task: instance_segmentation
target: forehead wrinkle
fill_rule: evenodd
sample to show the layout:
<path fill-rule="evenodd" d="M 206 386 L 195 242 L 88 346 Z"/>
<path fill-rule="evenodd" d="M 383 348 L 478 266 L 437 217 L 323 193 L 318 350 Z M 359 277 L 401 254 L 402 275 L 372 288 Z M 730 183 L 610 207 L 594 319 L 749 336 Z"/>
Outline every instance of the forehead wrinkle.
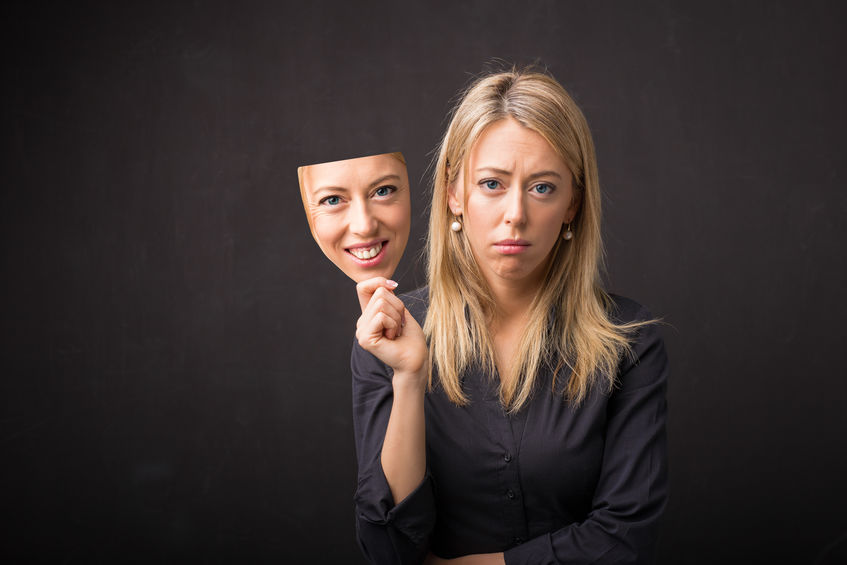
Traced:
<path fill-rule="evenodd" d="M 484 166 L 476 169 L 475 172 L 478 173 L 489 171 L 493 172 L 497 174 L 506 175 L 511 175 L 513 171 L 493 166 Z"/>

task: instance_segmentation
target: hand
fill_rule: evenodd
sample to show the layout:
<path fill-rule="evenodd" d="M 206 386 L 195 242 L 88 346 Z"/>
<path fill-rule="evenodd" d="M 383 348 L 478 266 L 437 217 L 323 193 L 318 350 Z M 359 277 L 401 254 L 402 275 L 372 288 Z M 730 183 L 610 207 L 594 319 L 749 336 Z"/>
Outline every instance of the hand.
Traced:
<path fill-rule="evenodd" d="M 428 361 L 428 350 L 423 332 L 420 326 L 407 310 L 401 300 L 387 288 L 385 279 L 375 278 L 358 284 L 357 291 L 361 304 L 367 303 L 357 323 L 356 336 L 361 347 L 374 355 L 394 370 L 396 383 L 398 378 L 409 379 L 417 385 L 423 384 L 427 376 L 426 365 Z"/>
<path fill-rule="evenodd" d="M 391 340 L 400 335 L 405 324 L 405 309 L 402 301 L 394 296 L 393 291 L 398 285 L 395 281 L 389 280 L 383 277 L 376 277 L 357 283 L 357 294 L 363 315 L 367 307 L 374 295 L 379 291 L 379 296 L 383 298 L 389 296 L 392 304 L 399 309 L 401 313 L 398 325 L 394 326 L 390 324 L 384 329 L 384 336 Z"/>

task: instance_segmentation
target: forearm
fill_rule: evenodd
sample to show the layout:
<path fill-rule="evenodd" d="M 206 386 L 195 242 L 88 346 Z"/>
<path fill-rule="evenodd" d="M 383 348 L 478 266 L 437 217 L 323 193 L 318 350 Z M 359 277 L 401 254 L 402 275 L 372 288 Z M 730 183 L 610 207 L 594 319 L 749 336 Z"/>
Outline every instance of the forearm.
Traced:
<path fill-rule="evenodd" d="M 442 559 L 437 557 L 430 553 L 424 563 L 424 565 L 505 565 L 504 557 L 504 553 L 473 554 L 451 559 Z"/>
<path fill-rule="evenodd" d="M 407 375 L 396 372 L 393 379 L 393 402 L 381 453 L 381 464 L 395 504 L 399 504 L 403 500 L 420 485 L 425 476 L 426 470 L 424 402 L 425 383 L 418 375 Z"/>

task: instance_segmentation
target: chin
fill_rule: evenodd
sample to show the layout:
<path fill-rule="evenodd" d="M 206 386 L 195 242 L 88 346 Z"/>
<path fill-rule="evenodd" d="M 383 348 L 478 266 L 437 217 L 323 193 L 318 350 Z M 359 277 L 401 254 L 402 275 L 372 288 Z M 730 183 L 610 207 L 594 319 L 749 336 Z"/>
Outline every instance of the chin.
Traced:
<path fill-rule="evenodd" d="M 394 270 L 393 267 L 385 266 L 369 269 L 364 269 L 358 266 L 357 266 L 344 270 L 346 275 L 357 283 L 376 277 L 383 277 L 390 280 Z"/>

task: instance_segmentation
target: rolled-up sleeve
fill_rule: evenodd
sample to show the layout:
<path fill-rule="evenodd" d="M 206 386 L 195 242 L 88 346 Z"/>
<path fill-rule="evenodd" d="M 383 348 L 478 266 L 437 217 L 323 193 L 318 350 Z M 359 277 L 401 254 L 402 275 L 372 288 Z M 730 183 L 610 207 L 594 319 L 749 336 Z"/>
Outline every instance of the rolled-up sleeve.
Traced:
<path fill-rule="evenodd" d="M 633 356 L 622 361 L 618 372 L 619 386 L 610 394 L 607 405 L 606 433 L 601 474 L 594 496 L 591 511 L 586 520 L 532 539 L 504 553 L 507 565 L 529 564 L 538 565 L 566 563 L 570 565 L 585 564 L 644 564 L 653 562 L 659 520 L 666 504 L 668 485 L 666 426 L 667 412 L 666 393 L 668 373 L 668 361 L 663 341 L 654 323 L 639 329 L 633 348 Z M 649 319 L 649 312 L 641 311 L 639 319 Z"/>
<path fill-rule="evenodd" d="M 358 542 L 365 556 L 373 564 L 417 564 L 423 561 L 428 551 L 429 541 L 435 522 L 435 510 L 432 479 L 428 470 L 422 483 L 403 500 L 395 504 L 381 465 L 381 451 L 392 407 L 393 393 L 390 368 L 363 349 L 354 341 L 351 355 L 353 410 L 353 419 L 358 467 L 358 480 L 355 498 L 355 506 Z"/>

